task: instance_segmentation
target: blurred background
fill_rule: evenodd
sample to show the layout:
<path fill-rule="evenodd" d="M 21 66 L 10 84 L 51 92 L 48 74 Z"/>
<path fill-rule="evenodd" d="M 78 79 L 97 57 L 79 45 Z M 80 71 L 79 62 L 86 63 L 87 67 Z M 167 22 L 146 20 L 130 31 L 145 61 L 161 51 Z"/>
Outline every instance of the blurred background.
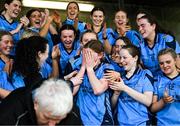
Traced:
<path fill-rule="evenodd" d="M 135 21 L 136 16 L 136 12 L 140 9 L 144 9 L 146 10 L 156 17 L 160 25 L 164 28 L 170 31 L 175 35 L 176 39 L 180 42 L 180 0 L 74 0 L 75 1 L 79 3 L 86 4 L 91 4 L 95 6 L 100 6 L 104 8 L 105 9 L 106 17 L 106 21 L 108 26 L 114 28 L 113 18 L 114 18 L 115 11 L 119 9 L 120 8 L 125 8 L 128 13 L 128 14 L 132 28 L 137 30 L 137 27 Z M 82 21 L 91 23 L 89 16 L 90 16 L 90 12 L 87 12 L 81 11 L 79 16 L 79 20 L 83 20 Z M 63 21 L 66 19 L 66 14 L 65 10 L 58 9 L 59 12 Z M 20 17 L 25 14 L 31 8 L 29 7 L 23 7 L 22 10 Z M 62 2 L 69 2 L 73 0 L 70 0 L 40 0 L 43 1 Z M 3 8 L 3 5 L 5 0 L 0 0 L 0 8 Z M 29 5 L 34 0 L 29 0 Z M 48 8 L 48 6 L 44 8 Z"/>

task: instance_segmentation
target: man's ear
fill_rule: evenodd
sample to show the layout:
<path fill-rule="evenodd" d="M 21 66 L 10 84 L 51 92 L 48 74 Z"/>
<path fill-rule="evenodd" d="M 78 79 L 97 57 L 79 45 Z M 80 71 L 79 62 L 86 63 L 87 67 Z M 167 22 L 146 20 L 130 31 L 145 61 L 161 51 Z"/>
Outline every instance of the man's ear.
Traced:
<path fill-rule="evenodd" d="M 36 100 L 34 100 L 33 104 L 34 102 L 34 110 L 37 110 L 38 108 L 38 104 Z"/>

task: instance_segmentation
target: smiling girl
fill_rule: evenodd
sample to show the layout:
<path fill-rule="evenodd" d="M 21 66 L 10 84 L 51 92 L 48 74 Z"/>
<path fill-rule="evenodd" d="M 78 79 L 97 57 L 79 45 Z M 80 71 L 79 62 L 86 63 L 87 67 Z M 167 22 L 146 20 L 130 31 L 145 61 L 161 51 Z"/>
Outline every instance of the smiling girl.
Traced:
<path fill-rule="evenodd" d="M 21 17 L 19 22 L 15 21 L 15 18 L 17 18 L 21 11 L 21 7 L 22 5 L 21 0 L 6 0 L 4 5 L 4 9 L 2 14 L 1 12 L 0 19 L 0 29 L 3 30 L 9 31 L 13 36 L 13 40 L 15 45 L 14 47 L 16 47 L 16 44 L 21 37 L 22 33 L 22 28 L 27 26 L 29 22 L 29 21 L 26 16 Z M 13 52 L 16 50 L 13 50 L 12 54 L 16 54 Z"/>
<path fill-rule="evenodd" d="M 159 64 L 161 69 L 161 73 L 159 74 L 158 75 L 154 84 L 155 93 L 154 94 L 153 99 L 153 103 L 151 107 L 151 111 L 154 112 L 156 112 L 157 124 L 158 126 L 161 125 L 179 125 L 180 123 L 180 114 L 179 116 L 180 108 L 180 75 L 176 67 L 177 55 L 173 49 L 169 48 L 168 48 L 160 51 L 158 55 Z"/>
<path fill-rule="evenodd" d="M 108 86 L 114 91 L 112 98 L 112 104 L 114 108 L 117 105 L 118 112 L 117 117 L 119 124 L 120 125 L 138 125 L 145 126 L 149 120 L 147 107 L 151 106 L 152 100 L 153 91 L 152 80 L 152 76 L 149 70 L 144 70 L 138 67 L 140 54 L 139 49 L 132 45 L 125 45 L 120 51 L 120 61 L 126 72 L 126 73 L 121 76 L 120 81 L 116 81 L 112 80 L 110 82 L 112 83 Z"/>

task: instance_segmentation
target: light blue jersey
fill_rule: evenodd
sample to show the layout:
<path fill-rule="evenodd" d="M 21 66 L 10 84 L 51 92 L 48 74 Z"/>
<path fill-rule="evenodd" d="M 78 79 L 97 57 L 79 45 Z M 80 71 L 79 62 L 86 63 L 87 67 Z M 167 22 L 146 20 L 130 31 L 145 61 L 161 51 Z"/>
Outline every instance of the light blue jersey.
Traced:
<path fill-rule="evenodd" d="M 130 30 L 125 33 L 125 37 L 127 37 L 132 43 L 134 45 L 137 47 L 139 47 L 139 45 L 142 41 L 143 40 L 140 34 L 134 30 Z M 121 37 L 117 31 L 116 29 L 114 32 L 114 38 L 117 39 L 119 37 Z"/>
<path fill-rule="evenodd" d="M 142 61 L 144 66 L 152 72 L 155 77 L 157 74 L 160 70 L 160 69 L 157 56 L 160 50 L 164 49 L 165 48 L 173 48 L 178 55 L 180 52 L 180 44 L 179 46 L 178 42 L 174 41 L 174 38 L 172 36 L 160 33 L 159 32 L 156 36 L 155 41 L 155 43 L 153 47 L 151 48 L 148 46 L 147 42 L 144 42 L 140 44 L 141 58 Z"/>
<path fill-rule="evenodd" d="M 70 59 L 69 61 L 71 65 L 73 71 L 76 70 L 80 70 L 80 69 L 82 62 L 82 54 L 79 55 L 71 58 Z"/>
<path fill-rule="evenodd" d="M 107 28 L 106 31 L 106 35 L 110 45 L 113 46 L 115 43 L 115 38 L 113 37 L 113 33 L 114 34 L 112 29 L 111 28 Z M 98 34 L 98 40 L 99 40 L 103 43 L 104 43 L 103 36 L 103 27 L 101 27 L 100 31 L 96 34 Z"/>
<path fill-rule="evenodd" d="M 13 72 L 11 78 L 9 76 L 5 71 L 0 71 L 0 88 L 2 88 L 6 90 L 12 91 L 18 88 L 23 87 L 25 86 L 24 77 L 20 74 L 16 72 Z M 46 62 L 41 66 L 40 73 L 43 79 L 44 77 L 44 79 L 48 78 L 52 70 L 52 69 Z"/>
<path fill-rule="evenodd" d="M 52 72 L 52 67 L 45 61 L 42 65 L 40 71 L 40 75 L 41 73 L 42 78 L 46 79 L 49 78 L 49 77 Z"/>
<path fill-rule="evenodd" d="M 107 91 L 99 95 L 95 95 L 94 93 L 91 85 L 88 78 L 87 74 L 86 72 L 83 79 L 83 83 L 81 85 L 78 93 L 77 104 L 79 107 L 80 111 L 81 119 L 84 125 L 101 125 L 103 122 L 104 116 L 110 115 L 110 117 L 112 117 L 111 108 L 108 107 L 107 102 L 110 102 L 105 100 L 107 97 L 109 101 L 110 100 L 109 96 L 109 92 Z M 103 63 L 101 63 L 95 70 L 95 74 L 98 79 L 104 78 L 103 77 L 104 73 L 106 69 L 113 69 L 112 65 Z M 105 115 L 106 111 L 108 114 Z M 113 124 L 112 122 L 111 126 Z M 108 111 L 109 110 L 111 111 Z M 112 118 L 111 119 L 112 121 Z"/>
<path fill-rule="evenodd" d="M 118 99 L 118 112 L 117 116 L 119 124 L 119 125 L 124 126 L 146 126 L 146 121 L 150 120 L 149 119 L 148 116 L 148 112 L 147 107 L 143 104 L 137 101 L 130 96 L 125 92 L 121 92 L 121 93 Z M 129 87 L 141 93 L 147 92 L 148 91 L 153 92 L 152 80 L 153 80 L 151 73 L 147 70 L 143 70 L 139 68 L 137 68 L 133 75 L 128 79 L 123 75 L 122 74 L 122 78 L 125 84 Z"/>
<path fill-rule="evenodd" d="M 3 71 L 5 66 L 5 62 L 0 58 L 0 71 Z"/>
<path fill-rule="evenodd" d="M 78 21 L 77 30 L 78 38 L 87 28 L 86 27 L 86 23 L 81 21 Z M 74 20 L 69 19 L 67 18 L 63 23 L 63 25 L 67 24 L 72 25 L 74 25 Z"/>
<path fill-rule="evenodd" d="M 9 31 L 9 32 L 16 29 L 19 23 L 15 21 L 14 21 L 11 23 L 9 23 L 3 15 L 0 15 L 0 30 L 2 30 Z M 11 54 L 14 55 L 15 55 L 15 48 L 17 44 L 17 43 L 20 39 L 22 35 L 23 31 L 23 29 L 21 30 L 17 33 L 13 34 L 14 49 L 13 49 Z"/>
<path fill-rule="evenodd" d="M 158 97 L 158 101 L 163 98 L 165 90 L 166 91 L 167 91 L 169 95 L 173 97 L 174 98 L 174 102 L 166 104 L 161 110 L 156 113 L 157 123 L 158 126 L 168 126 L 172 125 L 176 126 L 180 125 L 180 74 L 179 74 L 175 77 L 171 79 L 161 72 L 157 77 L 155 82 L 154 85 L 155 92 L 154 95 L 156 95 Z"/>
<path fill-rule="evenodd" d="M 64 75 L 65 71 L 65 69 L 70 59 L 71 58 L 72 58 L 77 55 L 77 53 L 80 48 L 80 42 L 78 41 L 74 41 L 73 46 L 73 48 L 71 52 L 69 54 L 67 51 L 64 46 L 62 42 L 61 42 L 58 44 L 60 52 L 60 56 L 61 54 L 59 62 L 62 74 Z"/>
<path fill-rule="evenodd" d="M 0 71 L 0 88 L 10 91 L 14 90 L 15 87 L 11 84 L 10 77 L 9 79 L 8 74 L 4 71 Z"/>

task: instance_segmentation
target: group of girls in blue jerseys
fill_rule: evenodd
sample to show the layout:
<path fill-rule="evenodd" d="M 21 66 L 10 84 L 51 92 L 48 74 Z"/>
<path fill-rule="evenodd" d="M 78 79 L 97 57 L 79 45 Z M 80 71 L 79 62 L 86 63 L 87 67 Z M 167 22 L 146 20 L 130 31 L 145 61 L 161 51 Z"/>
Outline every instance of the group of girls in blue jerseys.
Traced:
<path fill-rule="evenodd" d="M 0 17 L 0 102 L 9 95 L 12 91 L 24 86 L 31 87 L 35 87 L 32 84 L 40 79 L 55 78 L 62 78 L 70 82 L 70 86 L 72 90 L 74 98 L 74 104 L 78 106 L 81 120 L 83 125 L 135 125 L 139 126 L 154 125 L 180 125 L 180 67 L 180 45 L 172 34 L 162 29 L 152 15 L 145 11 L 138 11 L 136 21 L 138 27 L 138 31 L 131 29 L 127 12 L 123 9 L 119 9 L 114 15 L 115 31 L 111 28 L 107 28 L 105 20 L 105 10 L 101 7 L 94 7 L 90 14 L 91 24 L 79 21 L 79 17 L 80 9 L 77 2 L 73 1 L 68 4 L 66 9 L 67 13 L 67 18 L 62 22 L 59 12 L 55 11 L 51 12 L 47 9 L 43 11 L 37 8 L 30 9 L 25 16 L 19 18 L 19 22 L 15 20 L 21 12 L 22 0 L 5 0 L 4 8 L 1 12 Z"/>

